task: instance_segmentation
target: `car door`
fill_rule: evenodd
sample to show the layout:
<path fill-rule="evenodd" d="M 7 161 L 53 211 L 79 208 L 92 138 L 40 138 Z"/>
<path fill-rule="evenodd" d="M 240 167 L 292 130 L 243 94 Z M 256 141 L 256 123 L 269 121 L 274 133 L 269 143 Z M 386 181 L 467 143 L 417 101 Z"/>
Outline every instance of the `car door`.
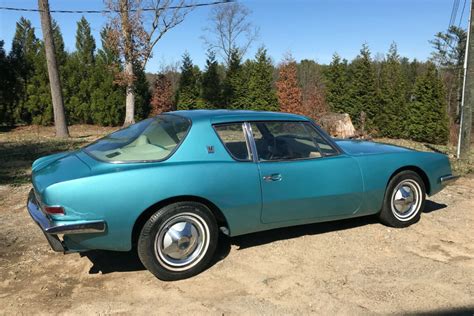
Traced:
<path fill-rule="evenodd" d="M 353 158 L 338 151 L 310 122 L 269 121 L 267 122 L 250 122 L 250 126 L 254 141 L 254 145 L 257 152 L 262 194 L 262 210 L 261 219 L 263 223 L 279 222 L 342 216 L 351 214 L 357 211 L 361 204 L 363 191 L 361 172 L 357 162 Z"/>

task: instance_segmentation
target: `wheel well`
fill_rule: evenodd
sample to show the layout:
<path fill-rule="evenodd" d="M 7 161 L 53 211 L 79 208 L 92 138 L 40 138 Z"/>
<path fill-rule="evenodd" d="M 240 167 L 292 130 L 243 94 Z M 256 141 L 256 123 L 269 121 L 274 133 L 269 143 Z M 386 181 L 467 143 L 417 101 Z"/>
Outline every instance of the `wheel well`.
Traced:
<path fill-rule="evenodd" d="M 152 205 L 142 212 L 135 222 L 132 232 L 132 246 L 135 246 L 138 240 L 139 235 L 142 228 L 148 219 L 159 209 L 172 203 L 188 201 L 197 202 L 206 205 L 210 209 L 214 216 L 216 220 L 219 227 L 224 226 L 229 228 L 227 221 L 225 217 L 221 211 L 215 204 L 208 200 L 201 197 L 195 196 L 177 196 L 175 197 L 169 198 L 158 202 Z"/>
<path fill-rule="evenodd" d="M 429 180 L 426 174 L 421 168 L 414 166 L 405 166 L 396 170 L 391 176 L 388 182 L 386 183 L 390 182 L 390 181 L 394 176 L 403 171 L 409 170 L 414 172 L 418 174 L 421 178 L 422 179 L 426 189 L 426 193 L 429 195 L 431 191 L 430 189 L 430 185 Z"/>

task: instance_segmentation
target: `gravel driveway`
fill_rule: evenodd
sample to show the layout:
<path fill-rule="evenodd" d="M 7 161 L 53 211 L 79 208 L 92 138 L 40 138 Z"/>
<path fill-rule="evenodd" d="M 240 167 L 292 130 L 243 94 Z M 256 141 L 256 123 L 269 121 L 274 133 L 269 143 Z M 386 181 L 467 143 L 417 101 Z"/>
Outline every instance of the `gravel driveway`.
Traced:
<path fill-rule="evenodd" d="M 187 280 L 169 283 L 158 280 L 145 270 L 133 253 L 97 252 L 63 255 L 50 250 L 40 230 L 28 216 L 25 206 L 29 185 L 0 185 L 0 315 L 40 313 L 45 314 L 157 314 L 166 313 L 189 314 L 293 314 L 324 313 L 353 314 L 427 312 L 461 312 L 472 315 L 474 308 L 474 175 L 462 178 L 428 201 L 427 209 L 419 223 L 406 229 L 394 229 L 383 226 L 372 217 L 276 230 L 234 238 L 221 238 L 215 264 L 200 275 Z"/>

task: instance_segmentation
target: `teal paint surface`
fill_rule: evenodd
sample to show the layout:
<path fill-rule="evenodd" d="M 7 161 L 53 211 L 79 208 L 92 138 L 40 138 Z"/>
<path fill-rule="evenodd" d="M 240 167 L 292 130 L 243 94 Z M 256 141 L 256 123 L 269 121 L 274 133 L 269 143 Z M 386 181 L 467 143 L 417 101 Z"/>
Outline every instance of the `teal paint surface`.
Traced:
<path fill-rule="evenodd" d="M 131 249 L 133 227 L 140 214 L 158 202 L 174 197 L 189 196 L 205 199 L 217 206 L 225 217 L 231 236 L 280 227 L 333 220 L 374 214 L 380 211 L 386 186 L 391 176 L 401 168 L 417 168 L 425 174 L 429 184 L 427 189 L 430 196 L 443 189 L 438 178 L 452 173 L 449 162 L 445 155 L 415 151 L 395 146 L 357 141 L 336 141 L 342 152 L 336 156 L 284 162 L 237 162 L 231 158 L 210 124 L 236 121 L 297 120 L 309 121 L 304 117 L 291 114 L 245 111 L 184 111 L 174 113 L 192 119 L 192 127 L 183 142 L 170 158 L 161 162 L 129 163 L 123 164 L 100 162 L 82 151 L 56 154 L 38 159 L 33 164 L 32 182 L 35 189 L 45 204 L 64 206 L 66 215 L 51 216 L 54 221 L 77 222 L 92 220 L 106 220 L 107 228 L 105 233 L 66 235 L 63 240 L 70 250 L 81 251 L 92 249 L 101 249 L 126 251 Z M 263 181 L 263 176 L 275 173 L 281 174 L 281 181 L 269 182 Z M 208 153 L 207 146 L 214 146 L 214 153 Z"/>

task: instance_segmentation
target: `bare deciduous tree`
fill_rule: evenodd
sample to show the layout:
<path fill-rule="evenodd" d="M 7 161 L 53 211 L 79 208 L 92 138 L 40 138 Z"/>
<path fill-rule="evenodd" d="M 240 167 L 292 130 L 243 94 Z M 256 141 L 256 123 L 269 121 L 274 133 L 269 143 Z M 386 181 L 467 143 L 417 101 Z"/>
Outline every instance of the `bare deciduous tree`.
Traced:
<path fill-rule="evenodd" d="M 109 17 L 109 23 L 110 29 L 108 39 L 108 45 L 112 49 L 116 49 L 122 58 L 124 65 L 124 72 L 119 76 L 118 81 L 126 87 L 126 114 L 124 124 L 126 126 L 134 123 L 135 103 L 134 83 L 135 81 L 134 67 L 139 67 L 144 68 L 147 62 L 152 56 L 153 49 L 166 32 L 183 22 L 185 17 L 193 9 L 191 1 L 186 0 L 104 0 L 107 6 L 112 12 Z"/>
<path fill-rule="evenodd" d="M 203 30 L 208 34 L 201 37 L 209 49 L 218 52 L 228 65 L 230 62 L 232 51 L 237 50 L 242 57 L 251 45 L 258 37 L 259 30 L 247 19 L 252 12 L 242 4 L 235 2 L 231 2 L 224 5 L 214 7 L 209 17 L 210 25 Z"/>

